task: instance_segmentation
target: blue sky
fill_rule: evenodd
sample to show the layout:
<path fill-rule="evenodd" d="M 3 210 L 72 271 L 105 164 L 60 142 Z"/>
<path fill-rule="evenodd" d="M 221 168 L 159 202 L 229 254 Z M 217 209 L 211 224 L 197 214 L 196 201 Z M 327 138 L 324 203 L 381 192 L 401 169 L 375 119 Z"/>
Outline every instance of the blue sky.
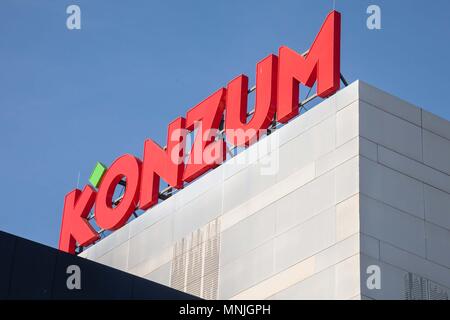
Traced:
<path fill-rule="evenodd" d="M 255 64 L 270 53 L 277 53 L 279 46 L 286 45 L 302 53 L 308 48 L 333 4 L 332 0 L 263 1 L 237 0 L 194 1 L 94 0 L 85 1 L 19 0 L 1 0 L 0 5 L 0 143 L 2 150 L 0 160 L 0 229 L 53 246 L 57 246 L 64 195 L 75 187 L 80 172 L 80 187 L 86 183 L 97 160 L 109 164 L 118 156 L 128 152 L 141 157 L 144 139 L 151 137 L 163 145 L 168 123 L 236 76 L 242 73 L 249 75 L 253 84 Z M 342 13 L 342 72 L 350 82 L 361 79 L 450 120 L 450 109 L 446 96 L 450 88 L 450 1 L 388 1 L 336 0 L 336 9 Z M 66 7 L 75 3 L 81 7 L 82 30 L 66 29 Z M 382 30 L 369 30 L 366 26 L 368 4 L 379 4 L 382 15 Z"/>

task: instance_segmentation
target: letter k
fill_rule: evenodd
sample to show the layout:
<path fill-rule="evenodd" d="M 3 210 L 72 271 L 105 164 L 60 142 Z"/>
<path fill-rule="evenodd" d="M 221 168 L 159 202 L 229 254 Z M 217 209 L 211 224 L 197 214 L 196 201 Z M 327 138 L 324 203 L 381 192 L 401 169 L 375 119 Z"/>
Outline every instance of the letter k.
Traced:
<path fill-rule="evenodd" d="M 65 196 L 62 223 L 59 244 L 59 249 L 66 252 L 73 254 L 75 253 L 75 248 L 77 241 L 80 246 L 86 246 L 94 242 L 99 239 L 99 235 L 97 233 L 89 223 L 87 219 L 89 213 L 95 201 L 96 193 L 91 186 L 87 185 L 83 191 L 75 189 Z"/>

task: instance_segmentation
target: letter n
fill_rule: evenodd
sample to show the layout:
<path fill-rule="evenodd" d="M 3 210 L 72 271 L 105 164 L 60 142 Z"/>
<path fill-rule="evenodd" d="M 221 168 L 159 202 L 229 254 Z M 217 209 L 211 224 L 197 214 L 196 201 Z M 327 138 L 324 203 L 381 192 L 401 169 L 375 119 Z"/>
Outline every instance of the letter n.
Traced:
<path fill-rule="evenodd" d="M 167 149 L 165 150 L 151 139 L 145 140 L 144 151 L 144 156 L 141 175 L 140 203 L 139 207 L 144 210 L 150 208 L 158 202 L 160 179 L 161 178 L 174 188 L 181 189 L 183 186 L 184 156 L 186 139 L 185 118 L 179 117 L 168 125 Z"/>

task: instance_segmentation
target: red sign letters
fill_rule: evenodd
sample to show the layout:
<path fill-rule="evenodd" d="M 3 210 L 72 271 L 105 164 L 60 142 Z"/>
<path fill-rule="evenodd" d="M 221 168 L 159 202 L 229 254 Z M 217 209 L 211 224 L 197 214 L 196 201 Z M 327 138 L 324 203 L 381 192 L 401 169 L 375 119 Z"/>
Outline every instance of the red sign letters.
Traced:
<path fill-rule="evenodd" d="M 192 181 L 221 164 L 226 159 L 226 145 L 224 139 L 216 139 L 225 110 L 224 128 L 227 141 L 234 146 L 246 146 L 259 139 L 259 133 L 268 128 L 273 120 L 283 123 L 287 122 L 298 114 L 299 90 L 300 83 L 311 88 L 317 82 L 317 96 L 328 97 L 336 92 L 340 85 L 340 39 L 341 19 L 339 11 L 332 11 L 327 17 L 307 54 L 301 55 L 286 47 L 280 47 L 278 56 L 271 54 L 256 64 L 256 96 L 254 113 L 248 122 L 247 117 L 248 78 L 244 75 L 239 76 L 229 82 L 226 88 L 221 88 L 188 111 L 185 118 L 179 117 L 168 125 L 167 148 L 162 148 L 150 138 L 144 142 L 143 161 L 127 153 L 114 161 L 101 180 L 98 191 L 87 184 L 83 190 L 76 189 L 68 193 L 65 198 L 59 245 L 59 249 L 74 254 L 76 245 L 87 246 L 98 240 L 99 236 L 87 219 L 89 213 L 95 205 L 94 214 L 96 225 L 105 230 L 116 230 L 125 224 L 136 209 L 148 209 L 158 203 L 160 179 L 164 179 L 172 188 L 181 189 L 184 184 Z M 119 203 L 113 203 L 113 194 L 117 185 L 124 177 L 126 181 L 125 191 Z M 189 156 L 185 158 L 186 133 L 195 131 L 196 135 Z"/>

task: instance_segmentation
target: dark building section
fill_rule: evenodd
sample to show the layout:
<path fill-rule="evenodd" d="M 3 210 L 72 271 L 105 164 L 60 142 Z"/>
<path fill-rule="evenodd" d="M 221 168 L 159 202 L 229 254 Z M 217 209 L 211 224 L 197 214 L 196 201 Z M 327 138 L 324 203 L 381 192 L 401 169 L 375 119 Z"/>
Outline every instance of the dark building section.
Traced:
<path fill-rule="evenodd" d="M 0 299 L 142 299 L 198 299 L 198 298 L 165 286 L 80 257 L 74 256 L 47 246 L 0 231 Z M 80 277 L 81 289 L 68 289 L 67 280 L 73 273 L 67 273 L 67 268 L 72 265 L 78 266 L 80 270 Z"/>

